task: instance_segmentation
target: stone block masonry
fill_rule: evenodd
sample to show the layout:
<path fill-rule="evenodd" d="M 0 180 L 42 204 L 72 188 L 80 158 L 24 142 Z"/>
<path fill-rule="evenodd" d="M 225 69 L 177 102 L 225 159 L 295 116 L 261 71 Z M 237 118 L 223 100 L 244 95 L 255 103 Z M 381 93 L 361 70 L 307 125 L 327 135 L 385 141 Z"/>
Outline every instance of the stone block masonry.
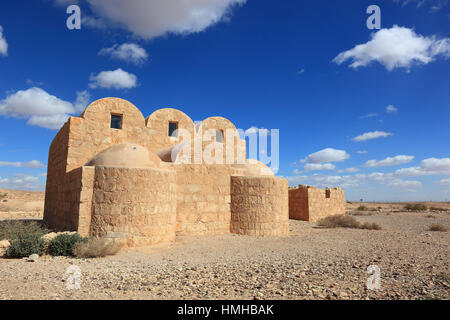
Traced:
<path fill-rule="evenodd" d="M 207 118 L 196 126 L 188 116 L 179 110 L 169 108 L 158 110 L 145 119 L 137 108 L 127 101 L 116 98 L 105 98 L 94 102 L 78 117 L 70 117 L 50 145 L 44 219 L 48 227 L 57 231 L 77 231 L 84 236 L 112 238 L 131 247 L 174 241 L 176 235 L 215 235 L 233 232 L 241 234 L 260 236 L 283 236 L 289 233 L 287 180 L 276 178 L 268 167 L 256 160 L 246 160 L 245 140 L 241 140 L 234 124 L 222 117 Z M 214 135 L 214 146 L 223 149 L 224 160 L 229 152 L 236 161 L 231 164 L 214 163 L 187 164 L 172 155 L 171 150 L 183 144 L 201 140 L 203 132 L 235 130 L 234 135 L 226 136 L 218 141 Z M 169 135 L 172 128 L 185 129 L 191 138 Z M 223 148 L 228 139 L 233 139 L 230 149 Z M 112 118 L 120 120 L 120 125 L 112 125 Z M 207 146 L 207 142 L 201 142 L 201 153 Z"/>
<path fill-rule="evenodd" d="M 321 189 L 311 186 L 299 185 L 298 188 L 289 188 L 289 215 L 290 219 L 301 220 L 312 222 L 316 222 L 321 219 L 331 215 L 345 214 L 345 198 L 344 191 L 340 188 L 332 188 Z"/>

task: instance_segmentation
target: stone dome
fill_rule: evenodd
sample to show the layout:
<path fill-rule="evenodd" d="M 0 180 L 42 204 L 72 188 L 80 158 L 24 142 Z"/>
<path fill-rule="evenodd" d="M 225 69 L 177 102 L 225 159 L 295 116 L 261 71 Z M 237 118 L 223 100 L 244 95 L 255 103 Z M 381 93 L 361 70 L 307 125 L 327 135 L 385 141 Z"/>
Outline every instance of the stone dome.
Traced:
<path fill-rule="evenodd" d="M 151 152 L 146 148 L 136 144 L 128 143 L 123 143 L 112 146 L 101 152 L 89 160 L 84 166 L 105 166 L 128 167 L 143 167 L 160 168 L 160 159 L 155 153 Z"/>
<path fill-rule="evenodd" d="M 247 176 L 253 177 L 262 176 L 274 176 L 274 174 L 272 170 L 260 161 L 253 159 L 246 159 L 246 163 L 244 164 L 239 164 L 235 165 L 236 167 L 245 169 L 244 175 Z"/>

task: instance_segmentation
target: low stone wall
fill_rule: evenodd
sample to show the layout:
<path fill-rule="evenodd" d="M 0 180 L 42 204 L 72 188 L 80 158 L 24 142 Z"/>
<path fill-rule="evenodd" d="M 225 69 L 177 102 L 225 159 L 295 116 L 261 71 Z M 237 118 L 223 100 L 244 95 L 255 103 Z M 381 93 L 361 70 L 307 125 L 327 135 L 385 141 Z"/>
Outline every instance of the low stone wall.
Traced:
<path fill-rule="evenodd" d="M 231 232 L 237 234 L 257 236 L 285 236 L 289 234 L 288 190 L 288 184 L 285 179 L 272 177 L 245 177 L 233 176 L 231 180 Z"/>
<path fill-rule="evenodd" d="M 130 246 L 140 246 L 173 241 L 175 237 L 176 219 L 176 186 L 174 173 L 166 170 L 158 169 L 103 167 L 96 167 L 92 203 L 92 217 L 90 223 L 90 235 L 120 239 Z"/>

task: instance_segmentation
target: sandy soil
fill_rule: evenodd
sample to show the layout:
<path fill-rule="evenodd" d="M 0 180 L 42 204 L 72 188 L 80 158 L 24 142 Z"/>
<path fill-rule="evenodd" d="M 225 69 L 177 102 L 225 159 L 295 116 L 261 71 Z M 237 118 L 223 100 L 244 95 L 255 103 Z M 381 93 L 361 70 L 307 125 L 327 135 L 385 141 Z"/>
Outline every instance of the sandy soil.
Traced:
<path fill-rule="evenodd" d="M 169 245 L 123 251 L 116 256 L 96 259 L 85 259 L 41 257 L 38 261 L 0 259 L 0 299 L 450 299 L 450 232 L 432 232 L 427 230 L 432 223 L 442 224 L 450 230 L 450 212 L 402 212 L 403 204 L 363 203 L 368 207 L 374 207 L 373 211 L 354 211 L 361 203 L 348 204 L 348 208 L 357 220 L 364 222 L 377 222 L 383 229 L 378 231 L 347 229 L 322 229 L 311 223 L 291 220 L 291 236 L 282 238 L 227 235 L 204 237 L 178 237 L 175 243 Z M 68 276 L 65 271 L 72 265 L 78 266 L 82 273 L 82 281 L 80 290 L 67 290 Z M 368 290 L 366 284 L 369 275 L 366 270 L 369 265 L 377 265 L 381 271 L 381 290 Z M 31 193 L 29 202 L 42 201 L 42 194 Z M 448 208 L 449 204 L 437 203 L 426 205 Z M 9 216 L 14 218 L 14 211 L 10 211 Z"/>
<path fill-rule="evenodd" d="M 42 218 L 44 205 L 45 192 L 36 192 L 26 191 L 10 190 L 0 189 L 0 219 L 13 219 Z"/>

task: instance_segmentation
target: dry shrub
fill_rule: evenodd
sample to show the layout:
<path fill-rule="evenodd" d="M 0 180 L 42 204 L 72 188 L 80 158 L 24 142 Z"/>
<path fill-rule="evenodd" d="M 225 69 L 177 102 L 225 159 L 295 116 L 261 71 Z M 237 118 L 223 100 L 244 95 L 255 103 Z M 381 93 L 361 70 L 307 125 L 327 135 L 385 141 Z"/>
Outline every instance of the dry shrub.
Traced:
<path fill-rule="evenodd" d="M 103 238 L 91 238 L 88 242 L 84 243 L 78 243 L 75 247 L 73 251 L 74 255 L 79 258 L 89 258 L 102 257 L 114 255 L 118 253 L 121 249 L 122 245 L 111 239 Z"/>
<path fill-rule="evenodd" d="M 381 230 L 381 226 L 380 226 L 376 223 L 369 223 L 367 222 L 363 224 L 360 227 L 360 229 L 375 230 Z"/>
<path fill-rule="evenodd" d="M 317 223 L 320 226 L 328 228 L 336 228 L 340 227 L 347 228 L 365 229 L 372 230 L 381 230 L 381 228 L 378 224 L 374 223 L 366 223 L 362 224 L 354 218 L 350 216 L 344 215 L 333 215 L 319 220 Z"/>
<path fill-rule="evenodd" d="M 446 232 L 449 230 L 446 227 L 441 224 L 434 224 L 430 225 L 430 226 L 428 230 L 431 231 Z"/>
<path fill-rule="evenodd" d="M 431 208 L 430 206 L 430 211 L 434 211 L 443 212 L 448 211 L 447 209 L 440 207 L 436 207 L 432 206 Z"/>
<path fill-rule="evenodd" d="M 427 210 L 427 206 L 421 203 L 417 203 L 415 204 L 406 204 L 404 207 L 405 210 L 410 211 L 425 211 Z"/>
<path fill-rule="evenodd" d="M 354 212 L 350 212 L 347 214 L 354 216 L 371 216 L 375 214 L 373 212 L 369 212 L 353 211 Z"/>

